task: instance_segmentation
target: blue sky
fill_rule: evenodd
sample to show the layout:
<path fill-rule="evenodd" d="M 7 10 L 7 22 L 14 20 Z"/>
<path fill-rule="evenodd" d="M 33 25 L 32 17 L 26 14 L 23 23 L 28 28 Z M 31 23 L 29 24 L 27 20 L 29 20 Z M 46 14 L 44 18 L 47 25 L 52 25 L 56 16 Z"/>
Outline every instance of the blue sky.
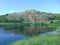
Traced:
<path fill-rule="evenodd" d="M 3 14 L 16 12 L 19 12 L 27 10 L 36 10 L 44 12 L 56 13 L 60 13 L 60 0 L 0 0 L 0 15 Z"/>

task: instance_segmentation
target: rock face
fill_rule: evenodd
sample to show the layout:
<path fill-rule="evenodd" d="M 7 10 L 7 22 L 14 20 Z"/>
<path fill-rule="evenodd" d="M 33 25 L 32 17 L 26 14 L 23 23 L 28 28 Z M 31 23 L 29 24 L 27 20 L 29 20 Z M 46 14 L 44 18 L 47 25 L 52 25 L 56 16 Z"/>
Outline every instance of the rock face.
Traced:
<path fill-rule="evenodd" d="M 35 22 L 36 21 L 43 22 L 48 21 L 48 17 L 54 16 L 54 14 L 49 13 L 41 12 L 34 10 L 28 10 L 23 12 L 17 13 L 8 14 L 7 17 L 9 20 L 20 20 L 18 19 L 22 18 L 26 21 Z"/>

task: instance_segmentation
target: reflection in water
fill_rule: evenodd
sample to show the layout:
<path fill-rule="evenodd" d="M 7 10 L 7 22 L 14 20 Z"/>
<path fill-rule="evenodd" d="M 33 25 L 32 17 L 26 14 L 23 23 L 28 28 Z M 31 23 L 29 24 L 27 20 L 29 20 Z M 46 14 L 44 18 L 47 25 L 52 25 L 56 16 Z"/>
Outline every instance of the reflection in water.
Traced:
<path fill-rule="evenodd" d="M 0 45 L 6 45 L 11 42 L 24 39 L 24 38 L 28 38 L 27 37 L 23 35 L 17 34 L 16 35 L 11 32 L 12 31 L 5 30 L 2 28 L 0 28 Z"/>
<path fill-rule="evenodd" d="M 5 30 L 4 28 L 0 28 L 0 45 L 6 45 L 11 42 L 24 39 L 29 37 L 22 35 L 23 34 L 28 35 L 32 35 L 41 34 L 39 35 L 49 34 L 50 33 L 51 34 L 57 31 L 47 32 L 52 30 L 45 27 L 35 26 L 24 26 L 26 27 L 22 27 L 25 29 L 20 29 L 22 28 L 18 29 L 11 31 L 13 30 L 8 31 L 10 30 Z M 22 32 L 20 31 L 23 30 Z M 14 33 L 13 34 L 13 32 L 14 32 Z M 47 33 L 44 33 L 45 32 Z M 19 33 L 20 33 L 20 34 L 19 35 Z M 22 34 L 21 35 L 21 33 L 22 33 Z"/>
<path fill-rule="evenodd" d="M 22 23 L 23 24 L 7 24 L 3 26 L 6 30 L 9 29 L 7 30 L 11 30 L 16 34 L 21 33 L 19 34 L 30 35 L 28 36 L 33 35 L 40 34 L 41 33 L 51 31 L 51 29 L 48 29 L 47 25 L 44 25 L 42 26 L 38 24 L 39 25 L 35 24 L 31 25 L 30 24 L 26 24 Z"/>
<path fill-rule="evenodd" d="M 22 30 L 22 28 L 14 30 L 12 31 L 15 33 L 21 33 L 19 34 L 30 35 L 28 36 L 33 35 L 31 36 L 35 35 L 46 32 L 51 31 L 51 29 L 48 29 L 45 25 L 44 27 L 38 26 L 25 26 L 25 28 L 24 26 Z"/>

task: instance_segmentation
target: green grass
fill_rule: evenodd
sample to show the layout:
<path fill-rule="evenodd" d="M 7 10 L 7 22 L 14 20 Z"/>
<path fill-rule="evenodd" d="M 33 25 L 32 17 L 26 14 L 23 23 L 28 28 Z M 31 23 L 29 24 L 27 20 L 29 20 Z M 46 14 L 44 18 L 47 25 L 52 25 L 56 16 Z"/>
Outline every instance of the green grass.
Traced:
<path fill-rule="evenodd" d="M 15 28 L 18 29 L 16 28 L 20 28 L 21 24 L 23 26 L 41 26 L 41 27 L 46 26 L 49 28 L 59 28 L 60 26 L 60 22 L 58 21 L 51 20 L 54 22 L 52 23 L 46 23 L 48 22 L 43 23 L 39 22 L 35 22 L 33 23 L 29 22 L 17 23 L 0 23 L 0 27 L 5 27 L 7 29 L 15 29 Z M 43 25 L 44 26 L 42 26 L 42 25 Z"/>
<path fill-rule="evenodd" d="M 20 23 L 0 23 L 0 27 L 4 27 L 3 28 L 11 30 L 20 28 Z"/>
<path fill-rule="evenodd" d="M 51 35 L 40 36 L 36 36 L 32 38 L 30 38 L 23 40 L 19 41 L 9 44 L 10 45 L 60 45 L 60 34 L 53 35 L 49 34 Z"/>
<path fill-rule="evenodd" d="M 60 22 L 58 21 L 53 21 L 53 23 L 48 24 L 48 28 L 60 28 Z"/>

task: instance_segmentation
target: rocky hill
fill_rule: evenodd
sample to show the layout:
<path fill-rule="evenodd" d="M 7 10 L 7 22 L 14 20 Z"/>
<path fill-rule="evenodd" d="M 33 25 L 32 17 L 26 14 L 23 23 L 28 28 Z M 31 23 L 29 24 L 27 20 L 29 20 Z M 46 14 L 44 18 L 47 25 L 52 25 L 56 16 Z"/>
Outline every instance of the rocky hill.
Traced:
<path fill-rule="evenodd" d="M 6 18 L 9 20 L 14 20 L 12 21 L 16 20 L 19 21 L 21 19 L 25 21 L 33 22 L 37 21 L 42 22 L 43 21 L 44 22 L 50 20 L 48 19 L 55 16 L 55 14 L 43 12 L 38 11 L 34 10 L 28 10 L 26 11 L 17 13 L 7 14 L 6 13 Z"/>

